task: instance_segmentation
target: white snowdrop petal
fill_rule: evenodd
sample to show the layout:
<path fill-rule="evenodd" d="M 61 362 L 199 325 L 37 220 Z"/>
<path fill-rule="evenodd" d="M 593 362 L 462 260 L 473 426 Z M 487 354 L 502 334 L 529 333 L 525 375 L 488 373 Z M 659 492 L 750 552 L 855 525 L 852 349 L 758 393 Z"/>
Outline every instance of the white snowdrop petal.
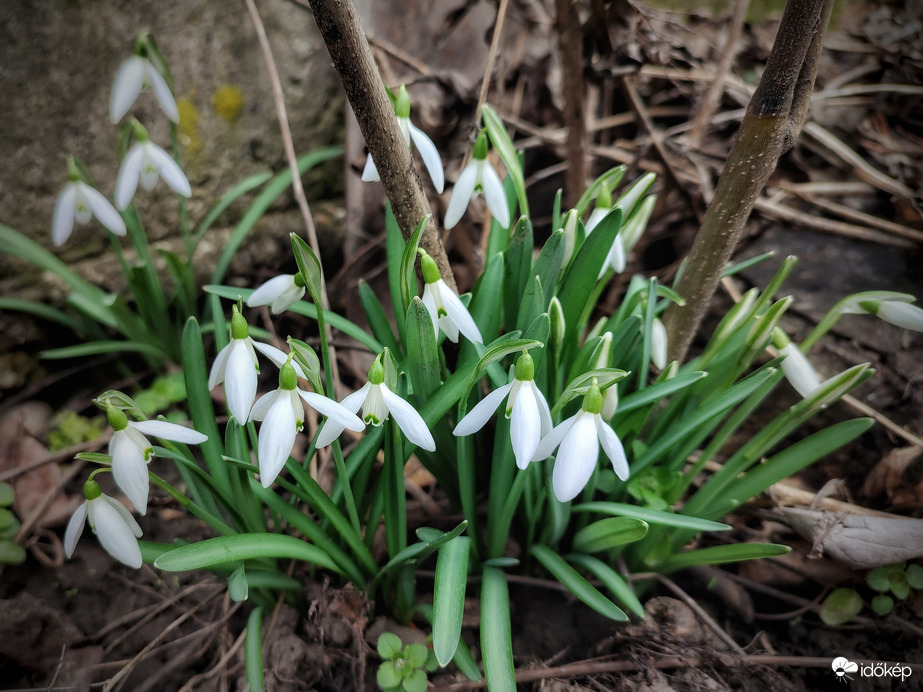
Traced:
<path fill-rule="evenodd" d="M 277 389 L 262 395 L 254 404 L 250 412 L 250 420 L 257 421 L 263 421 L 278 396 L 279 390 Z"/>
<path fill-rule="evenodd" d="M 541 426 L 541 438 L 549 433 L 553 427 L 552 419 L 549 406 L 543 394 L 532 379 L 528 384 L 532 389 L 538 404 Z"/>
<path fill-rule="evenodd" d="M 143 561 L 139 545 L 131 527 L 126 524 L 121 514 L 114 509 L 110 504 L 101 497 L 90 502 L 89 515 L 91 525 L 101 545 L 112 557 L 125 564 L 136 569 L 141 567 Z"/>
<path fill-rule="evenodd" d="M 129 510 L 119 501 L 107 495 L 103 494 L 99 497 L 110 504 L 122 518 L 132 532 L 134 536 L 139 538 L 144 534 L 138 522 L 134 518 Z"/>
<path fill-rule="evenodd" d="M 465 306 L 457 295 L 440 279 L 437 284 L 443 307 L 452 323 L 466 338 L 475 343 L 482 343 L 482 336 L 476 324 Z"/>
<path fill-rule="evenodd" d="M 266 415 L 259 431 L 258 440 L 258 445 L 260 480 L 264 488 L 268 488 L 280 473 L 284 466 L 293 448 L 297 432 L 296 416 L 289 400 L 284 396 L 277 396 L 272 406 Z"/>
<path fill-rule="evenodd" d="M 423 290 L 422 301 L 427 310 L 432 322 L 435 336 L 438 338 L 439 328 L 439 307 L 441 303 L 436 303 L 439 299 L 438 292 L 438 286 L 434 283 L 426 283 Z"/>
<path fill-rule="evenodd" d="M 131 107 L 140 93 L 143 85 L 145 66 L 145 60 L 139 56 L 132 56 L 121 64 L 114 81 L 110 99 L 110 118 L 112 123 L 118 123 Z"/>
<path fill-rule="evenodd" d="M 481 170 L 481 181 L 484 197 L 489 210 L 496 221 L 504 228 L 508 228 L 510 224 L 510 214 L 506 196 L 502 181 L 493 166 L 485 158 Z"/>
<path fill-rule="evenodd" d="M 122 236 L 126 234 L 126 228 L 123 219 L 112 205 L 103 195 L 93 188 L 88 185 L 83 185 L 82 191 L 91 209 L 93 214 L 100 222 L 103 226 L 116 235 Z"/>
<path fill-rule="evenodd" d="M 357 415 L 346 408 L 341 404 L 319 394 L 312 392 L 308 392 L 298 389 L 297 394 L 307 403 L 313 408 L 328 418 L 334 420 L 340 425 L 345 428 L 356 432 L 360 432 L 365 429 L 365 425 Z"/>
<path fill-rule="evenodd" d="M 899 327 L 915 331 L 923 331 L 923 309 L 908 302 L 885 301 L 880 304 L 878 309 L 877 316 L 883 320 Z"/>
<path fill-rule="evenodd" d="M 520 469 L 526 469 L 540 441 L 541 421 L 538 404 L 531 387 L 521 386 L 512 405 L 512 410 L 510 422 L 510 430 L 511 442 L 517 465 Z"/>
<path fill-rule="evenodd" d="M 148 143 L 148 155 L 150 159 L 154 164 L 161 178 L 177 193 L 187 198 L 191 196 L 191 188 L 187 178 L 178 164 L 167 152 L 160 147 L 152 143 Z"/>
<path fill-rule="evenodd" d="M 76 545 L 80 538 L 84 529 L 87 515 L 88 501 L 84 501 L 75 512 L 70 519 L 66 528 L 63 544 L 66 558 L 71 558 L 74 552 Z"/>
<path fill-rule="evenodd" d="M 209 376 L 207 385 L 209 390 L 213 389 L 217 385 L 224 381 L 227 363 L 233 343 L 233 341 L 221 349 L 212 365 Z"/>
<path fill-rule="evenodd" d="M 288 354 L 272 345 L 256 341 L 250 340 L 251 347 L 259 351 L 276 365 L 280 369 L 288 360 Z M 303 369 L 294 359 L 291 363 L 295 370 L 298 377 L 302 379 L 307 379 Z"/>
<path fill-rule="evenodd" d="M 380 180 L 380 177 L 371 155 L 369 153 L 360 179 L 364 182 L 375 182 Z"/>
<path fill-rule="evenodd" d="M 624 481 L 628 479 L 629 475 L 629 469 L 626 455 L 622 443 L 612 428 L 596 416 L 596 422 L 597 434 L 604 451 L 612 463 L 613 469 L 620 480 Z"/>
<path fill-rule="evenodd" d="M 444 226 L 446 230 L 453 228 L 464 214 L 473 195 L 477 182 L 477 169 L 475 161 L 471 161 L 462 172 L 456 182 L 447 208 L 444 220 Z"/>
<path fill-rule="evenodd" d="M 652 323 L 651 344 L 651 357 L 654 364 L 659 370 L 663 370 L 667 364 L 667 334 L 665 326 L 659 318 L 655 318 Z"/>
<path fill-rule="evenodd" d="M 562 441 L 555 460 L 552 478 L 552 485 L 555 495 L 560 502 L 567 502 L 573 499 L 583 490 L 595 469 L 598 458 L 599 445 L 595 427 L 594 416 L 582 410 L 575 418 L 575 422 Z"/>
<path fill-rule="evenodd" d="M 537 461 L 547 459 L 561 443 L 564 437 L 573 425 L 576 420 L 576 416 L 572 416 L 551 429 L 547 435 L 542 438 L 533 456 L 532 461 Z"/>
<path fill-rule="evenodd" d="M 816 372 L 802 352 L 793 343 L 788 343 L 779 350 L 779 354 L 785 356 L 781 364 L 782 369 L 790 384 L 805 398 L 821 384 Z"/>
<path fill-rule="evenodd" d="M 249 418 L 250 409 L 256 396 L 258 371 L 248 349 L 242 340 L 235 339 L 228 359 L 224 386 L 228 407 L 234 417 L 241 425 L 245 425 Z"/>
<path fill-rule="evenodd" d="M 163 111 L 172 122 L 179 123 L 180 118 L 177 105 L 173 94 L 163 76 L 150 61 L 145 61 L 145 75 L 146 81 L 151 87 L 154 93 L 155 97 Z"/>
<path fill-rule="evenodd" d="M 409 133 L 412 140 L 417 149 L 432 180 L 437 193 L 441 194 L 444 189 L 444 172 L 441 158 L 435 145 L 427 134 L 409 122 Z"/>
<path fill-rule="evenodd" d="M 129 425 L 145 435 L 187 444 L 200 444 L 208 440 L 207 436 L 193 429 L 188 428 L 184 426 L 160 420 L 149 420 L 145 421 L 130 421 Z"/>
<path fill-rule="evenodd" d="M 144 151 L 141 144 L 135 143 L 124 158 L 118 175 L 115 196 L 116 208 L 124 210 L 129 206 L 137 189 L 144 161 Z"/>
<path fill-rule="evenodd" d="M 149 490 L 149 476 L 144 451 L 131 436 L 128 428 L 114 433 L 110 442 L 110 451 L 112 458 L 112 467 L 113 477 L 117 485 L 125 494 L 135 507 L 139 514 L 146 515 Z"/>
<path fill-rule="evenodd" d="M 425 422 L 417 411 L 406 401 L 392 392 L 385 384 L 379 385 L 380 392 L 386 406 L 395 419 L 404 434 L 410 442 L 428 451 L 435 451 L 436 446 L 431 434 Z"/>
<path fill-rule="evenodd" d="M 456 436 L 466 436 L 474 433 L 482 428 L 500 405 L 513 387 L 513 381 L 491 392 L 475 405 L 458 423 L 452 433 Z"/>
<path fill-rule="evenodd" d="M 61 246 L 70 236 L 74 225 L 77 194 L 77 188 L 75 183 L 68 183 L 59 195 L 56 201 L 53 217 L 52 239 L 56 246 Z"/>

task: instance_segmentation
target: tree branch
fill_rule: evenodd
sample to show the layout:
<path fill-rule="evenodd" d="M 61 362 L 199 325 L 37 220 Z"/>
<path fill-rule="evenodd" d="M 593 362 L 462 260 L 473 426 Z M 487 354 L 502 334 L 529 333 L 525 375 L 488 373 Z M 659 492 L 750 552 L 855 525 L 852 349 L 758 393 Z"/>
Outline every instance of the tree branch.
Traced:
<path fill-rule="evenodd" d="M 413 165 L 410 150 L 403 137 L 355 7 L 350 0 L 309 0 L 316 22 L 338 74 L 376 167 L 398 223 L 405 239 L 409 238 L 422 219 L 429 216 L 420 244 L 436 261 L 443 279 L 455 289 L 454 277 L 436 228 L 431 209 Z"/>
<path fill-rule="evenodd" d="M 732 255 L 744 225 L 760 193 L 783 153 L 790 149 L 801 130 L 807 115 L 824 37 L 832 6 L 832 0 L 789 0 L 762 78 L 749 104 L 710 205 L 683 268 L 675 289 L 687 301 L 685 306 L 671 305 L 665 313 L 664 323 L 667 328 L 671 359 L 683 359 L 719 282 L 722 272 Z"/>

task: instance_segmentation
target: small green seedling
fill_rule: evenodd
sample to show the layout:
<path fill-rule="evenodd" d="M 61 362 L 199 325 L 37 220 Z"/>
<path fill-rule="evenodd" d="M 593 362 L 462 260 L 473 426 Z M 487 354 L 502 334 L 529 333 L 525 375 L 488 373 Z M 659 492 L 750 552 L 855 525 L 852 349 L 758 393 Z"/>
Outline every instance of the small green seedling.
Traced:
<path fill-rule="evenodd" d="M 427 685 L 427 673 L 435 670 L 438 666 L 433 650 L 423 644 L 413 643 L 403 646 L 401 639 L 393 633 L 385 632 L 379 638 L 377 645 L 378 653 L 383 660 L 377 672 L 377 683 L 384 692 L 398 691 L 411 692 L 425 692 Z"/>
<path fill-rule="evenodd" d="M 912 564 L 908 566 L 903 562 L 894 565 L 876 568 L 870 571 L 866 579 L 869 586 L 879 593 L 871 600 L 871 606 L 874 612 L 879 615 L 887 615 L 893 608 L 895 603 L 894 599 L 903 600 L 909 596 L 912 589 L 923 589 L 923 567 L 917 564 Z"/>
<path fill-rule="evenodd" d="M 13 541 L 19 531 L 21 524 L 10 508 L 12 506 L 15 494 L 12 486 L 4 482 L 0 482 L 0 565 L 7 564 L 20 564 L 26 560 L 26 554 L 24 548 Z"/>

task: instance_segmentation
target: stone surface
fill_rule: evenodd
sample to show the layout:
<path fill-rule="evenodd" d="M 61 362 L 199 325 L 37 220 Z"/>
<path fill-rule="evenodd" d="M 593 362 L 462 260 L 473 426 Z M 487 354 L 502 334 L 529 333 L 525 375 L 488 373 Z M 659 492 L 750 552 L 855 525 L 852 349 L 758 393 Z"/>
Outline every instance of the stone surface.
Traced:
<path fill-rule="evenodd" d="M 119 164 L 117 150 L 121 127 L 109 122 L 108 105 L 113 78 L 121 62 L 132 54 L 136 33 L 149 28 L 170 65 L 181 116 L 179 131 L 183 166 L 194 192 L 188 207 L 194 225 L 227 190 L 248 175 L 269 168 L 279 170 L 286 164 L 266 67 L 245 4 L 188 0 L 178 2 L 98 0 L 4 0 L 0 5 L 0 129 L 0 223 L 16 228 L 51 250 L 51 219 L 56 197 L 67 180 L 66 157 L 75 154 L 87 164 L 100 191 L 111 200 Z M 310 13 L 292 3 L 264 0 L 258 4 L 283 84 L 296 150 L 300 152 L 341 142 L 342 136 L 342 100 L 338 83 Z M 135 199 L 150 237 L 156 240 L 175 236 L 179 216 L 175 197 L 162 182 L 151 192 L 139 191 Z M 105 230 L 96 221 L 76 227 L 72 238 L 56 253 L 68 262 L 98 254 L 109 245 Z M 139 118 L 157 144 L 169 149 L 169 123 L 150 92 L 142 93 L 130 114 Z M 25 266 L 0 253 L 0 276 L 20 272 Z M 245 207 L 239 203 L 222 216 L 217 226 L 234 226 Z M 280 201 L 275 208 L 292 204 L 290 196 Z M 335 161 L 332 168 L 337 179 L 340 163 Z"/>

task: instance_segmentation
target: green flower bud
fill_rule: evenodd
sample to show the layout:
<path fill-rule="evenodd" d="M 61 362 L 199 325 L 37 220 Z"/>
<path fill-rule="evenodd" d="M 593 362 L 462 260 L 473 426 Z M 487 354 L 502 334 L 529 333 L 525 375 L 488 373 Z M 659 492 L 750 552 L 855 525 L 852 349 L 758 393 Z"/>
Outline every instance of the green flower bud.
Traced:
<path fill-rule="evenodd" d="M 532 357 L 528 352 L 524 351 L 517 361 L 515 368 L 515 379 L 522 381 L 529 381 L 534 379 L 534 363 Z"/>
<path fill-rule="evenodd" d="M 422 273 L 425 283 L 429 284 L 438 282 L 442 278 L 435 260 L 427 253 L 423 249 L 418 250 L 421 256 L 421 267 Z"/>
<path fill-rule="evenodd" d="M 395 103 L 395 112 L 398 118 L 409 118 L 410 114 L 410 102 L 409 95 L 406 89 L 405 85 L 401 85 Z"/>
<path fill-rule="evenodd" d="M 603 397 L 601 391 L 598 386 L 596 378 L 594 378 L 590 388 L 584 397 L 582 405 L 582 410 L 592 414 L 600 414 L 603 406 Z"/>
<path fill-rule="evenodd" d="M 249 335 L 249 329 L 247 321 L 240 313 L 236 305 L 233 308 L 230 332 L 231 339 L 246 339 Z"/>
<path fill-rule="evenodd" d="M 108 421 L 114 431 L 119 431 L 123 430 L 127 427 L 128 423 L 127 415 L 120 409 L 114 406 L 110 405 L 106 409 Z"/>
<path fill-rule="evenodd" d="M 370 368 L 368 376 L 368 381 L 373 385 L 379 385 L 384 382 L 385 370 L 381 362 L 380 357 L 375 360 Z"/>
<path fill-rule="evenodd" d="M 286 390 L 290 391 L 295 389 L 297 385 L 297 374 L 294 367 L 289 360 L 284 363 L 280 370 L 280 374 L 279 378 L 280 388 Z"/>
<path fill-rule="evenodd" d="M 101 488 L 96 481 L 91 479 L 86 481 L 83 487 L 84 495 L 87 501 L 91 501 L 99 498 L 102 494 Z"/>
<path fill-rule="evenodd" d="M 488 141 L 486 133 L 486 130 L 482 130 L 478 136 L 473 151 L 472 158 L 479 160 L 483 160 L 487 158 L 488 150 Z"/>

